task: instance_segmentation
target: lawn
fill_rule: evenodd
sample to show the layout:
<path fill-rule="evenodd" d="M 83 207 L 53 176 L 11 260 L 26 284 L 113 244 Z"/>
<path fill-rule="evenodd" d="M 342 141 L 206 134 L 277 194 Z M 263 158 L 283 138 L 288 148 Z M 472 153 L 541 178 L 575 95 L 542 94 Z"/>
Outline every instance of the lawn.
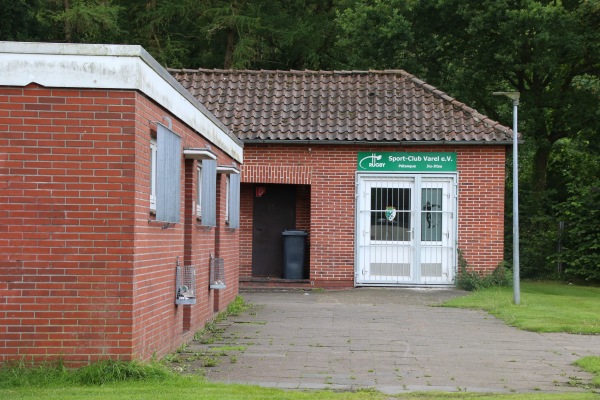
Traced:
<path fill-rule="evenodd" d="M 198 399 L 207 400 L 245 400 L 268 399 L 305 400 L 313 399 L 326 400 L 357 400 L 414 399 L 424 400 L 447 399 L 508 400 L 523 400 L 527 399 L 550 400 L 587 400 L 598 399 L 598 394 L 588 393 L 566 394 L 544 394 L 538 393 L 497 395 L 493 394 L 461 393 L 412 393 L 394 396 L 385 395 L 381 393 L 372 391 L 348 392 L 316 391 L 287 391 L 251 386 L 210 383 L 197 379 L 176 377 L 172 380 L 157 382 L 125 382 L 108 384 L 101 386 L 31 387 L 0 390 L 0 399 L 13 400 L 53 400 L 57 399 L 66 400 L 84 400 L 88 399 L 101 400 L 170 400 L 177 399 L 194 400 Z"/>
<path fill-rule="evenodd" d="M 495 287 L 478 290 L 467 296 L 453 299 L 443 304 L 443 306 L 452 307 L 482 309 L 503 320 L 509 325 L 520 329 L 538 332 L 564 332 L 578 334 L 600 334 L 600 287 L 587 287 L 550 282 L 522 282 L 521 287 L 521 305 L 513 305 L 513 292 L 511 287 Z"/>

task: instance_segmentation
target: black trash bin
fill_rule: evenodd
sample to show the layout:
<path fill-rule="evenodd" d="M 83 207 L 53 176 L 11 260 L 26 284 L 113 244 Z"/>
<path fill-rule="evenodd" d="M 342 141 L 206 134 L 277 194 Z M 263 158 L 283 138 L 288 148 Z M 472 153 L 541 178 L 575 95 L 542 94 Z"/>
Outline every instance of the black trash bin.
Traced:
<path fill-rule="evenodd" d="M 300 230 L 287 230 L 282 232 L 284 244 L 283 255 L 284 259 L 283 278 L 286 279 L 304 279 L 305 244 L 308 233 Z"/>

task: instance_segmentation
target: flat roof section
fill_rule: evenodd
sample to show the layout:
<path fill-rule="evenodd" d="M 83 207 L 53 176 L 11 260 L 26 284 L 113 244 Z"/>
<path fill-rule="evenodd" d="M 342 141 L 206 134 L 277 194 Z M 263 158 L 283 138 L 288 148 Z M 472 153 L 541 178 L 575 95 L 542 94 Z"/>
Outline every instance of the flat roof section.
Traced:
<path fill-rule="evenodd" d="M 36 83 L 46 87 L 137 90 L 148 96 L 191 127 L 238 162 L 243 162 L 243 144 L 235 135 L 182 86 L 146 51 L 141 46 L 131 45 L 82 44 L 42 43 L 20 42 L 0 42 L 0 86 L 26 86 L 31 83 Z"/>

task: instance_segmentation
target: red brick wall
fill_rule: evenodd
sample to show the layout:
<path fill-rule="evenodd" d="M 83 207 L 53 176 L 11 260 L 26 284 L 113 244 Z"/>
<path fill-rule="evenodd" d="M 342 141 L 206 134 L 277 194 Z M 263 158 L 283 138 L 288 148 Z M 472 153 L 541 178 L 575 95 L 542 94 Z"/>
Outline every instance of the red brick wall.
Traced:
<path fill-rule="evenodd" d="M 101 357 L 128 358 L 132 343 L 132 276 L 134 231 L 132 222 L 134 210 L 133 192 L 135 163 L 134 133 L 135 93 L 126 91 L 110 91 L 49 89 L 30 84 L 27 88 L 0 88 L 0 146 L 2 154 L 0 207 L 3 219 L 0 248 L 0 360 L 30 356 L 39 359 L 60 355 L 67 361 L 84 362 Z"/>
<path fill-rule="evenodd" d="M 161 356 L 191 337 L 213 314 L 216 294 L 208 289 L 208 265 L 210 253 L 216 254 L 217 235 L 225 248 L 226 264 L 231 277 L 237 272 L 238 252 L 238 230 L 205 229 L 183 213 L 190 205 L 188 193 L 195 193 L 195 179 L 184 180 L 187 173 L 195 174 L 195 162 L 182 162 L 181 222 L 162 230 L 163 224 L 154 221 L 149 211 L 149 144 L 155 121 L 163 122 L 163 116 L 171 116 L 174 131 L 181 135 L 185 146 L 204 147 L 206 141 L 148 98 L 135 91 L 51 89 L 29 84 L 26 88 L 0 87 L 0 216 L 4 218 L 0 233 L 0 361 L 25 357 L 40 360 L 60 356 L 68 363 L 79 364 L 102 358 L 147 359 L 153 355 Z M 175 306 L 175 269 L 178 258 L 182 265 L 195 265 L 197 269 L 197 305 Z M 221 308 L 237 294 L 237 276 L 219 301 Z M 220 164 L 231 164 L 231 160 L 212 145 Z"/>
<path fill-rule="evenodd" d="M 140 358 L 147 358 L 153 354 L 160 356 L 192 337 L 215 312 L 224 307 L 237 295 L 238 279 L 230 278 L 224 294 L 220 295 L 214 290 L 209 290 L 209 264 L 211 255 L 219 256 L 219 245 L 236 249 L 224 252 L 226 274 L 237 274 L 238 264 L 238 231 L 225 228 L 224 213 L 224 198 L 219 194 L 224 188 L 224 179 L 218 179 L 217 204 L 217 227 L 205 228 L 195 216 L 196 170 L 198 161 L 182 160 L 181 173 L 182 187 L 181 205 L 182 223 L 163 229 L 164 224 L 152 221 L 149 206 L 149 166 L 151 130 L 155 128 L 149 121 L 164 122 L 162 116 L 169 114 L 156 104 L 140 95 L 138 99 L 138 112 L 136 121 L 138 160 L 140 175 L 136 183 L 136 194 L 135 277 L 135 301 L 138 306 L 134 308 L 134 352 Z M 185 305 L 174 305 L 175 293 L 175 270 L 178 256 L 181 266 L 194 266 L 196 271 L 196 304 L 191 306 Z M 182 136 L 182 147 L 204 148 L 208 144 L 217 155 L 219 165 L 231 165 L 232 159 L 177 120 L 172 117 L 174 131 Z"/>
<path fill-rule="evenodd" d="M 503 241 L 505 148 L 501 146 L 416 146 L 412 147 L 332 145 L 265 145 L 245 145 L 245 162 L 242 178 L 242 182 L 308 184 L 310 196 L 310 279 L 314 281 L 316 286 L 329 287 L 351 287 L 354 283 L 355 180 L 357 151 L 456 152 L 458 160 L 459 246 L 469 264 L 475 269 L 489 272 L 503 260 Z M 252 183 L 246 183 L 242 196 L 242 212 L 244 224 L 241 229 L 241 276 L 251 276 Z"/>
<path fill-rule="evenodd" d="M 459 175 L 458 212 L 459 216 L 458 225 L 459 247 L 471 268 L 483 273 L 490 272 L 503 260 L 504 252 L 504 205 L 505 183 L 505 148 L 484 146 L 476 147 L 465 146 L 465 148 L 458 147 L 457 151 Z"/>
<path fill-rule="evenodd" d="M 239 273 L 241 277 L 252 277 L 252 251 L 253 229 L 253 212 L 254 184 L 250 183 L 241 183 L 240 204 L 240 217 L 239 250 Z M 242 171 L 247 167 L 244 164 Z"/>
<path fill-rule="evenodd" d="M 217 203 L 218 207 L 217 216 L 217 220 L 220 221 L 217 233 L 216 257 L 223 258 L 225 263 L 225 279 L 226 289 L 215 290 L 215 298 L 214 311 L 216 312 L 224 310 L 230 302 L 234 300 L 238 293 L 239 279 L 239 240 L 238 229 L 231 229 L 225 222 L 226 203 L 227 199 L 226 192 L 226 175 L 220 174 L 217 183 Z"/>

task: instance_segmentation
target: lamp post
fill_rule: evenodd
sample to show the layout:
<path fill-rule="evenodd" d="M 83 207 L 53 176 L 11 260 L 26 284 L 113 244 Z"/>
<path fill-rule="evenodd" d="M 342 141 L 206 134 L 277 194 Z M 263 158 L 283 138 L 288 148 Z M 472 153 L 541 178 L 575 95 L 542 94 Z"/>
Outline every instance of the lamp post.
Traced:
<path fill-rule="evenodd" d="M 518 113 L 518 109 L 520 94 L 519 92 L 493 92 L 492 95 L 509 97 L 513 103 L 513 298 L 516 305 L 520 304 L 520 287 L 519 232 L 518 198 L 518 136 L 517 131 Z"/>

